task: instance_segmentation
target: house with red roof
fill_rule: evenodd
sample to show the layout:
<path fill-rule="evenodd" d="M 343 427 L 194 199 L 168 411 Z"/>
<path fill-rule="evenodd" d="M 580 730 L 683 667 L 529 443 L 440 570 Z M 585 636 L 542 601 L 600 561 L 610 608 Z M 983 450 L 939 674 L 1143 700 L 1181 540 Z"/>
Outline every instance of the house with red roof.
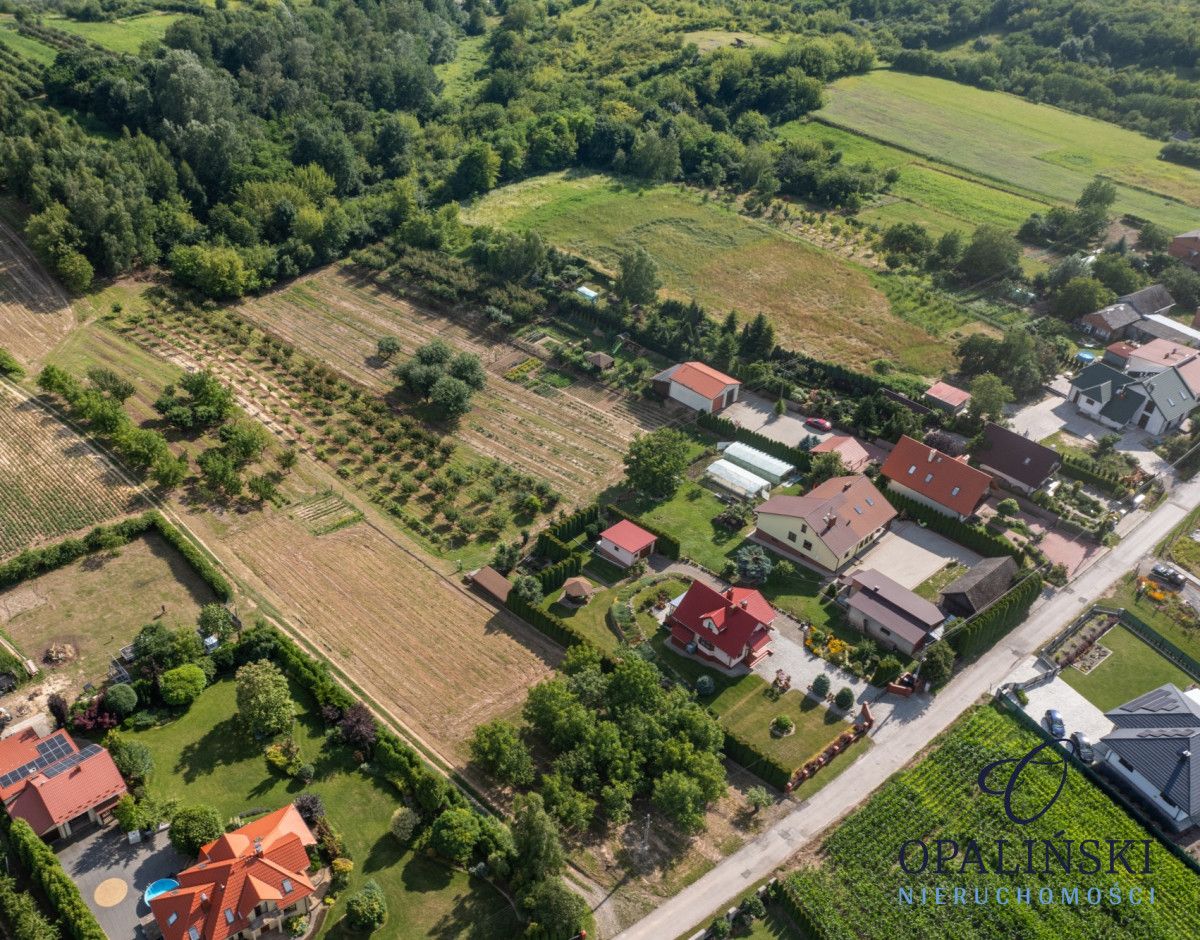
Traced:
<path fill-rule="evenodd" d="M 289 805 L 202 846 L 198 863 L 176 875 L 179 887 L 151 899 L 150 906 L 164 940 L 251 940 L 270 930 L 280 930 L 288 918 L 305 915 L 317 904 L 316 887 L 308 875 L 309 861 L 307 847 L 317 844 L 314 836 L 294 806 Z"/>
<path fill-rule="evenodd" d="M 34 727 L 27 727 L 0 740 L 0 797 L 10 817 L 24 819 L 39 836 L 69 837 L 74 827 L 86 822 L 105 823 L 117 801 L 128 791 L 125 782 L 106 749 L 91 742 L 80 749 L 67 731 L 61 729 L 43 737 Z"/>
<path fill-rule="evenodd" d="M 673 643 L 688 652 L 729 668 L 740 666 L 751 667 L 766 655 L 772 641 L 771 626 L 775 617 L 775 611 L 759 591 L 734 587 L 721 593 L 698 580 L 694 582 L 669 612 L 667 619 Z"/>
<path fill-rule="evenodd" d="M 906 435 L 902 437 L 883 464 L 880 472 L 889 482 L 889 488 L 939 512 L 962 521 L 972 515 L 991 487 L 992 476 L 969 465 L 964 457 L 956 458 Z"/>
<path fill-rule="evenodd" d="M 958 388 L 944 381 L 938 381 L 929 387 L 925 392 L 925 398 L 931 404 L 951 414 L 959 414 L 965 410 L 970 400 L 971 396 L 968 391 Z"/>
<path fill-rule="evenodd" d="M 648 557 L 653 551 L 657 537 L 628 520 L 621 520 L 601 533 L 595 546 L 598 554 L 623 568 L 628 568 L 639 560 Z"/>
<path fill-rule="evenodd" d="M 741 384 L 738 380 L 698 361 L 675 364 L 652 378 L 652 388 L 664 398 L 677 401 L 695 410 L 714 414 L 729 406 L 737 400 Z"/>
<path fill-rule="evenodd" d="M 858 473 L 863 471 L 871 461 L 871 455 L 863 445 L 853 437 L 846 435 L 831 435 L 812 448 L 810 453 L 814 454 L 829 453 L 837 453 L 841 458 L 843 466 L 848 473 Z"/>

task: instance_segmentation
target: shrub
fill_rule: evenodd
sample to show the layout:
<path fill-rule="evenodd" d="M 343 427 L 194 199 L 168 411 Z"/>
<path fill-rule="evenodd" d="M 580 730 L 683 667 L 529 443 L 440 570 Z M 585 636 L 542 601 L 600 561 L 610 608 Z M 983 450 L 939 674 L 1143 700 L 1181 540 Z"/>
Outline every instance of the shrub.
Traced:
<path fill-rule="evenodd" d="M 223 821 L 217 810 L 209 806 L 196 805 L 179 809 L 171 821 L 169 836 L 172 845 L 186 858 L 191 859 L 198 855 L 201 846 L 220 837 L 224 831 Z"/>
<path fill-rule="evenodd" d="M 823 699 L 828 693 L 831 685 L 828 675 L 824 673 L 820 673 L 814 679 L 812 685 L 812 690 L 814 694 Z"/>
<path fill-rule="evenodd" d="M 106 692 L 104 702 L 105 708 L 120 717 L 124 717 L 130 714 L 136 709 L 138 702 L 138 695 L 132 686 L 126 683 L 120 683 L 112 686 Z"/>
<path fill-rule="evenodd" d="M 384 894 L 376 881 L 370 880 L 354 895 L 347 901 L 346 919 L 353 928 L 370 933 L 382 927 L 386 921 L 388 913 Z"/>
<path fill-rule="evenodd" d="M 872 684 L 879 686 L 884 686 L 894 681 L 900 674 L 903 665 L 898 658 L 892 655 L 884 656 L 879 662 L 872 679 Z"/>
<path fill-rule="evenodd" d="M 317 819 L 322 818 L 327 814 L 323 801 L 319 795 L 310 793 L 305 793 L 294 799 L 293 804 L 303 819 L 311 826 Z"/>
<path fill-rule="evenodd" d="M 717 916 L 711 923 L 708 930 L 708 937 L 712 940 L 726 940 L 730 937 L 731 931 L 731 926 L 728 920 L 723 916 Z"/>
<path fill-rule="evenodd" d="M 842 687 L 837 693 L 835 697 L 835 705 L 842 710 L 848 710 L 853 706 L 855 699 L 853 691 L 850 687 Z"/>
<path fill-rule="evenodd" d="M 780 735 L 790 734 L 795 728 L 794 722 L 787 715 L 780 715 L 772 720 L 771 729 L 775 734 Z"/>
<path fill-rule="evenodd" d="M 161 697 L 166 704 L 175 707 L 187 707 L 201 694 L 207 684 L 207 677 L 199 665 L 187 663 L 166 672 L 161 676 L 159 685 Z"/>
<path fill-rule="evenodd" d="M 413 834 L 420 819 L 419 815 L 409 807 L 402 806 L 397 808 L 392 815 L 389 825 L 389 831 L 394 838 L 403 845 L 407 845 Z"/>
<path fill-rule="evenodd" d="M 434 822 L 431 830 L 430 845 L 438 854 L 456 863 L 463 864 L 469 859 L 480 836 L 480 826 L 478 816 L 472 811 L 463 807 L 454 807 L 443 812 Z"/>
<path fill-rule="evenodd" d="M 340 890 L 344 888 L 348 882 L 354 867 L 353 860 L 343 857 L 338 857 L 333 859 L 331 863 L 332 879 L 332 885 L 335 890 Z"/>

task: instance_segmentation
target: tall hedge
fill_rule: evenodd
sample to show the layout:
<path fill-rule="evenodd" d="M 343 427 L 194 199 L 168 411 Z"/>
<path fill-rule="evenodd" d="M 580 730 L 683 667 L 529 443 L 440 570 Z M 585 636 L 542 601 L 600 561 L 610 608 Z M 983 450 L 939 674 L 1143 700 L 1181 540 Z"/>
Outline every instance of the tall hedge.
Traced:
<path fill-rule="evenodd" d="M 582 643 L 591 643 L 586 637 L 569 623 L 554 615 L 517 597 L 515 592 L 509 594 L 506 606 L 513 613 L 559 644 L 567 647 Z"/>
<path fill-rule="evenodd" d="M 548 594 L 562 585 L 568 578 L 579 574 L 587 557 L 586 553 L 576 553 L 540 571 L 539 577 L 543 594 Z"/>
<path fill-rule="evenodd" d="M 1032 604 L 1042 590 L 1042 578 L 1035 573 L 1031 573 L 1008 592 L 981 613 L 947 632 L 946 639 L 958 654 L 966 659 L 972 659 L 986 651 L 1024 620 Z"/>
<path fill-rule="evenodd" d="M 1123 483 L 1115 472 L 1101 468 L 1093 459 L 1073 454 L 1063 454 L 1061 460 L 1061 470 L 1062 474 L 1092 485 L 1114 497 L 1121 498 L 1128 494 L 1129 488 Z"/>
<path fill-rule="evenodd" d="M 8 835 L 11 848 L 33 881 L 41 890 L 57 916 L 68 937 L 78 940 L 107 940 L 106 935 L 82 897 L 78 888 L 61 866 L 58 857 L 23 819 L 12 820 Z"/>
<path fill-rule="evenodd" d="M 564 542 L 569 541 L 585 530 L 588 526 L 599 519 L 599 505 L 594 503 L 580 509 L 565 519 L 548 527 L 548 531 L 556 538 Z"/>
<path fill-rule="evenodd" d="M 636 518 L 613 504 L 605 506 L 605 513 L 610 522 L 621 519 L 628 520 L 656 537 L 655 549 L 657 553 L 676 561 L 680 556 L 680 543 L 676 538 L 663 531 L 652 526 L 641 520 Z"/>
<path fill-rule="evenodd" d="M 567 558 L 571 555 L 571 548 L 550 530 L 543 530 L 538 536 L 535 547 L 535 554 L 556 563 Z"/>
<path fill-rule="evenodd" d="M 725 729 L 724 748 L 725 756 L 779 790 L 784 790 L 790 781 L 794 768 L 786 767 L 775 759 L 767 755 L 752 744 L 737 737 Z"/>
<path fill-rule="evenodd" d="M 912 518 L 924 523 L 928 529 L 945 536 L 965 547 L 985 557 L 1009 555 L 1021 562 L 1024 554 L 1022 549 L 1001 536 L 989 532 L 979 526 L 971 525 L 941 513 L 903 494 L 896 492 L 889 487 L 883 490 L 885 497 L 899 511 L 904 511 Z"/>

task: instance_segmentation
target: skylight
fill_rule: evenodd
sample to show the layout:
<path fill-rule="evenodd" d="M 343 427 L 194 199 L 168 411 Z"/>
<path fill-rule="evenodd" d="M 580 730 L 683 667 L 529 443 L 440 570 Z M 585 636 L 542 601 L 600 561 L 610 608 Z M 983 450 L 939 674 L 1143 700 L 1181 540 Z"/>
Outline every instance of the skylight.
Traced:
<path fill-rule="evenodd" d="M 291 893 L 293 889 L 293 884 L 290 879 L 284 878 L 282 882 L 282 888 L 285 894 Z"/>
<path fill-rule="evenodd" d="M 854 512 L 859 515 L 862 515 L 862 511 L 861 507 L 857 506 L 854 506 Z"/>
<path fill-rule="evenodd" d="M 178 914 L 176 912 L 172 912 L 169 916 L 167 920 L 168 927 L 174 924 L 178 918 Z"/>
<path fill-rule="evenodd" d="M 930 483 L 933 479 L 933 474 L 928 472 L 925 476 L 924 481 L 926 484 Z"/>
<path fill-rule="evenodd" d="M 868 496 L 865 500 L 868 506 L 874 506 L 875 504 L 873 498 Z"/>
<path fill-rule="evenodd" d="M 224 915 L 227 923 L 232 924 L 235 919 L 234 914 L 231 909 L 228 908 L 224 910 Z"/>
<path fill-rule="evenodd" d="M 188 928 L 188 934 L 189 940 L 199 940 L 200 936 L 199 930 L 193 926 Z"/>
<path fill-rule="evenodd" d="M 907 472 L 909 476 L 910 475 L 914 475 L 916 468 L 915 464 L 911 465 Z"/>
<path fill-rule="evenodd" d="M 951 494 L 953 496 L 957 496 L 959 493 L 961 488 L 958 486 L 952 487 Z"/>

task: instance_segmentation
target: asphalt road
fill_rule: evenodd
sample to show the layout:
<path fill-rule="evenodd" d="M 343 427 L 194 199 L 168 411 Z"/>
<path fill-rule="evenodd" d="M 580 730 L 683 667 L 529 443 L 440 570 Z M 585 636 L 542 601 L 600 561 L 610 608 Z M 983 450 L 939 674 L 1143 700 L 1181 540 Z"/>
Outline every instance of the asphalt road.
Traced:
<path fill-rule="evenodd" d="M 659 940 L 678 936 L 685 925 L 702 924 L 735 901 L 755 883 L 762 880 L 880 786 L 984 694 L 993 693 L 1017 665 L 1122 577 L 1200 502 L 1200 482 L 1182 484 L 1130 534 L 1069 585 L 1037 603 L 1026 620 L 980 660 L 956 676 L 919 715 L 909 721 L 885 720 L 874 732 L 875 747 L 840 777 L 837 785 L 827 787 L 636 924 L 622 932 L 617 940 Z"/>

